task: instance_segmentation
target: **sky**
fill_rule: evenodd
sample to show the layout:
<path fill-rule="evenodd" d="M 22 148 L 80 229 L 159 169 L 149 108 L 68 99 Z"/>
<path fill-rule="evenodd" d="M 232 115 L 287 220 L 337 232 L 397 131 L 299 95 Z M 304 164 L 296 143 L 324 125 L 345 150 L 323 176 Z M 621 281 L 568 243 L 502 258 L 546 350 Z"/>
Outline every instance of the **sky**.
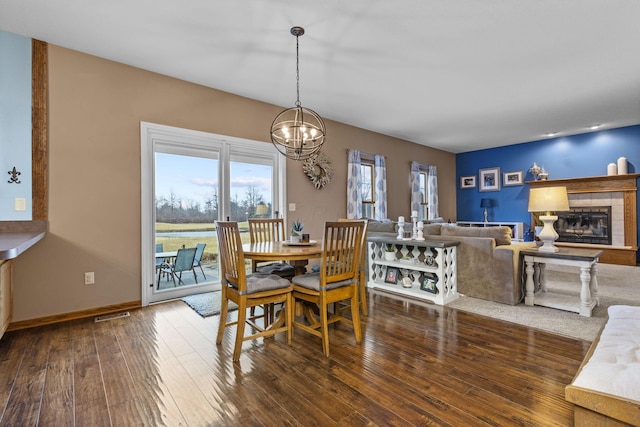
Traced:
<path fill-rule="evenodd" d="M 156 152 L 156 198 L 163 197 L 168 199 L 171 191 L 182 200 L 192 200 L 204 207 L 205 199 L 210 198 L 218 184 L 219 161 L 215 159 L 169 154 Z M 231 199 L 233 200 L 237 193 L 238 200 L 244 200 L 247 187 L 252 186 L 256 187 L 266 203 L 271 203 L 272 199 L 271 189 L 272 171 L 272 166 L 235 162 L 231 162 Z"/>

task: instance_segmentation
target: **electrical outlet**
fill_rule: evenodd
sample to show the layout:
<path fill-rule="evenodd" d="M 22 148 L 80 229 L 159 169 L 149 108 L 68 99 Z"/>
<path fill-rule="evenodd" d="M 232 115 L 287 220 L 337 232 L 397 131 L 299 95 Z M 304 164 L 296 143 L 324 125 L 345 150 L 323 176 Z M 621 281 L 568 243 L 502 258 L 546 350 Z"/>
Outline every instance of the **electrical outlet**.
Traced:
<path fill-rule="evenodd" d="M 95 283 L 95 279 L 94 272 L 85 272 L 85 285 L 91 285 Z"/>

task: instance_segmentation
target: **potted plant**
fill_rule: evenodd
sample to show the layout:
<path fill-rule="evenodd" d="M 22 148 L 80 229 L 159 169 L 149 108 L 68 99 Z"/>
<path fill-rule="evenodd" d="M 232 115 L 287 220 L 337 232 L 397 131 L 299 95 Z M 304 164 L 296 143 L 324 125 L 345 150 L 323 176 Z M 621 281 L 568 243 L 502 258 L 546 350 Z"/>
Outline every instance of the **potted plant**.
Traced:
<path fill-rule="evenodd" d="M 291 233 L 290 238 L 291 242 L 300 243 L 302 239 L 302 233 L 304 225 L 298 220 L 294 220 L 291 224 Z"/>
<path fill-rule="evenodd" d="M 384 258 L 388 261 L 393 261 L 396 259 L 395 246 L 391 244 L 387 244 L 385 247 Z"/>

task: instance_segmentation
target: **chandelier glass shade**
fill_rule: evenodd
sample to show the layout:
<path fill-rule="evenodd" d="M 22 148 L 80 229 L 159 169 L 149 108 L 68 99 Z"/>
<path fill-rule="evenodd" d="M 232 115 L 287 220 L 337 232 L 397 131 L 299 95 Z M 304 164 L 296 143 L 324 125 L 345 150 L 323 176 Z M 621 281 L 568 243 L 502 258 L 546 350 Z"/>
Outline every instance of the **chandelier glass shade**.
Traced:
<path fill-rule="evenodd" d="M 296 62 L 297 96 L 295 107 L 287 109 L 278 114 L 271 125 L 271 141 L 280 153 L 291 159 L 301 161 L 305 160 L 317 153 L 324 143 L 326 131 L 322 118 L 314 111 L 301 105 L 299 98 L 299 67 L 298 38 L 305 33 L 303 27 L 292 27 L 290 33 L 296 37 Z"/>

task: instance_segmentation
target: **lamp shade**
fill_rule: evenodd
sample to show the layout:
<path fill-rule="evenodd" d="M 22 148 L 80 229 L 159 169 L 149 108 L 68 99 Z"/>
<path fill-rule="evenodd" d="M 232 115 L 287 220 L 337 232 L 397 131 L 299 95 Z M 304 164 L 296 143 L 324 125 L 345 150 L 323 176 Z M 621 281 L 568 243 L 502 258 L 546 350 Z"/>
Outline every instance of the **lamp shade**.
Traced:
<path fill-rule="evenodd" d="M 493 206 L 493 199 L 488 198 L 485 198 L 481 199 L 480 207 L 483 208 L 492 208 Z"/>
<path fill-rule="evenodd" d="M 540 212 L 563 211 L 569 211 L 569 202 L 566 187 L 562 186 L 558 187 L 552 187 L 532 188 L 530 191 L 528 209 L 529 212 Z"/>
<path fill-rule="evenodd" d="M 261 202 L 257 204 L 255 212 L 256 215 L 264 215 L 268 213 L 268 206 L 263 202 Z"/>

